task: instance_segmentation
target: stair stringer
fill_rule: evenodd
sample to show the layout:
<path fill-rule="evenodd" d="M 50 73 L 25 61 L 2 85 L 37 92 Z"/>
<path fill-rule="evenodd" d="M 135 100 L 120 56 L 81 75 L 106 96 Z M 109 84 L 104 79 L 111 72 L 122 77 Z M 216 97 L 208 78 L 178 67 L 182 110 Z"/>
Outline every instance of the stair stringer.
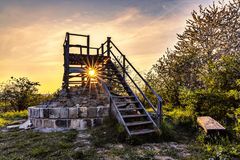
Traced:
<path fill-rule="evenodd" d="M 111 92 L 110 92 L 108 87 L 107 87 L 106 83 L 103 82 L 104 89 L 105 89 L 109 96 L 110 101 L 110 105 L 112 114 L 113 114 L 119 123 L 123 125 L 129 136 L 131 136 L 131 134 L 120 112 L 118 109 L 117 105 L 116 105 L 114 100 L 113 99 Z M 129 86 L 121 74 L 117 74 L 118 79 L 121 83 L 123 86 L 123 82 L 126 85 L 128 89 L 128 92 L 129 96 L 133 96 L 136 101 L 138 102 L 138 106 L 140 106 L 143 110 L 146 115 L 147 115 L 147 119 L 152 122 L 154 129 L 155 127 L 156 132 L 160 132 L 160 131 L 153 119 L 152 119 L 150 114 L 148 113 L 143 105 L 139 99 Z M 120 73 L 115 64 L 110 60 L 111 65 L 113 70 L 117 72 L 115 73 Z M 124 89 L 126 90 L 125 86 Z"/>

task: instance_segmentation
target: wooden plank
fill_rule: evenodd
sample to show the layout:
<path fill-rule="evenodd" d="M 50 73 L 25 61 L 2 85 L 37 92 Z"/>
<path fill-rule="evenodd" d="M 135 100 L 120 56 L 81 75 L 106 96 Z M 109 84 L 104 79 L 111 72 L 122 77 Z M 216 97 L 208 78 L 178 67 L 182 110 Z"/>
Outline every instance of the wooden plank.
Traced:
<path fill-rule="evenodd" d="M 124 115 L 121 117 L 126 118 L 133 118 L 146 117 L 148 115 L 144 114 L 135 114 L 131 115 Z"/>
<path fill-rule="evenodd" d="M 69 73 L 84 73 L 85 71 L 85 70 L 79 67 L 69 67 Z"/>
<path fill-rule="evenodd" d="M 128 126 L 137 126 L 141 125 L 152 124 L 152 121 L 138 121 L 134 122 L 129 122 L 125 124 Z"/>
<path fill-rule="evenodd" d="M 143 108 L 120 108 L 117 110 L 122 111 L 132 111 L 139 110 L 143 110 Z"/>
<path fill-rule="evenodd" d="M 141 129 L 143 130 L 138 130 L 132 131 L 129 133 L 133 136 L 136 135 L 140 135 L 152 133 L 156 132 L 157 131 L 150 129 Z"/>
<path fill-rule="evenodd" d="M 210 131 L 222 131 L 226 129 L 218 122 L 209 116 L 200 116 L 202 117 L 197 117 L 197 123 L 203 128 L 206 133 L 208 133 Z"/>

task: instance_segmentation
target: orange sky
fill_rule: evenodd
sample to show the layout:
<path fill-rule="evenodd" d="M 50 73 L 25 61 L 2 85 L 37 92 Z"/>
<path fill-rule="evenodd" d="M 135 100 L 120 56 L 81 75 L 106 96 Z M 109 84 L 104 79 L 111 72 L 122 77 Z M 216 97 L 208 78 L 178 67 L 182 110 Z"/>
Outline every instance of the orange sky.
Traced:
<path fill-rule="evenodd" d="M 153 4 L 149 5 L 150 9 L 146 6 L 131 5 L 126 7 L 125 5 L 119 3 L 117 7 L 111 5 L 107 7 L 112 9 L 107 15 L 103 11 L 98 14 L 97 10 L 89 13 L 84 10 L 74 8 L 74 0 L 72 4 L 55 6 L 53 2 L 49 5 L 45 1 L 40 5 L 32 3 L 27 6 L 23 6 L 17 2 L 11 4 L 0 2 L 0 67 L 0 82 L 8 80 L 11 76 L 18 77 L 27 77 L 31 80 L 40 82 L 41 86 L 39 88 L 41 93 L 50 93 L 61 87 L 63 70 L 63 53 L 62 46 L 64 38 L 66 32 L 89 34 L 91 37 L 91 45 L 98 46 L 105 41 L 107 36 L 111 36 L 112 40 L 136 67 L 142 73 L 148 71 L 161 55 L 165 52 L 168 47 L 171 49 L 176 42 L 176 33 L 182 33 L 184 29 L 186 19 L 190 17 L 190 12 L 200 4 L 211 4 L 212 0 L 202 0 L 191 2 L 187 0 L 179 1 L 173 0 L 174 4 L 170 4 L 163 0 L 159 0 L 160 5 L 165 12 L 156 10 Z M 82 6 L 86 5 L 89 9 L 93 3 L 87 5 L 85 0 Z M 71 15 L 66 13 L 72 9 Z M 180 5 L 185 6 L 179 9 Z M 118 7 L 122 5 L 125 7 Z"/>

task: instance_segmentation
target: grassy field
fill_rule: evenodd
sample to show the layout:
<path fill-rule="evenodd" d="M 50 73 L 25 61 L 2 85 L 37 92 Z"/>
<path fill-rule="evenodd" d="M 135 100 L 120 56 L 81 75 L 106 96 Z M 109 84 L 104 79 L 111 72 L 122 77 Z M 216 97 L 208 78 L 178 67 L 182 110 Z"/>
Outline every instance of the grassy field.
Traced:
<path fill-rule="evenodd" d="M 28 113 L 28 111 L 26 110 L 22 111 L 10 111 L 2 113 L 0 113 L 0 127 L 2 127 L 9 124 L 14 123 L 14 121 L 22 119 L 27 119 Z"/>
<path fill-rule="evenodd" d="M 0 159 L 3 160 L 16 159 L 20 160 L 33 159 L 56 159 L 61 160 L 70 159 L 76 155 L 73 151 L 74 147 L 74 143 L 73 143 L 76 137 L 77 133 L 76 131 L 70 131 L 62 133 L 61 132 L 49 133 L 41 133 L 29 130 L 27 131 L 21 130 L 23 131 L 17 131 L 5 132 L 7 133 L 0 132 L 0 152 L 1 150 Z"/>
<path fill-rule="evenodd" d="M 95 128 L 85 132 L 90 135 L 90 136 L 86 144 L 81 142 L 87 141 L 84 139 L 79 139 L 79 131 L 72 130 L 61 132 L 43 133 L 33 130 L 13 130 L 6 132 L 0 131 L 0 159 L 3 160 L 24 160 L 28 159 L 37 160 L 69 160 L 99 159 L 118 160 L 122 159 L 133 160 L 148 160 L 159 159 L 159 157 L 170 157 L 176 159 L 204 159 L 209 157 L 200 146 L 191 139 L 189 135 L 179 134 L 180 139 L 171 137 L 163 137 L 153 136 L 133 138 L 127 138 L 122 127 L 111 120 L 107 120 L 104 125 Z"/>
<path fill-rule="evenodd" d="M 45 133 L 34 130 L 5 130 L 4 127 L 6 124 L 10 124 L 17 120 L 27 118 L 27 111 L 23 111 L 21 112 L 7 112 L 0 114 L 0 125 L 2 125 L 0 132 L 0 160 L 56 160 L 83 160 L 87 159 L 118 160 L 122 159 L 131 160 L 149 160 L 165 158 L 169 157 L 174 159 L 195 160 L 207 159 L 211 158 L 218 159 L 231 159 L 232 157 L 239 158 L 240 152 L 240 146 L 238 142 L 229 140 L 224 138 L 213 143 L 204 141 L 204 134 L 194 130 L 190 130 L 183 127 L 174 128 L 171 124 L 164 122 L 162 126 L 162 136 L 153 135 L 144 137 L 132 138 L 127 138 L 123 127 L 111 119 L 106 119 L 104 125 L 82 132 L 71 130 L 60 132 Z M 82 139 L 78 137 L 85 134 L 89 135 L 89 139 Z"/>

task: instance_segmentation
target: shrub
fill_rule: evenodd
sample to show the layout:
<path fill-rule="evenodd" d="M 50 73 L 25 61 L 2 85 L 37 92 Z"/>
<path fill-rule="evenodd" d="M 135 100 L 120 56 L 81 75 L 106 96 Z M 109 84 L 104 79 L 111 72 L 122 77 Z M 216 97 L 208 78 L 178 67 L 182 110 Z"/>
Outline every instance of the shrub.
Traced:
<path fill-rule="evenodd" d="M 164 118 L 162 122 L 161 126 L 160 130 L 161 128 L 161 139 L 163 139 L 165 141 L 170 141 L 175 139 L 175 137 L 176 133 L 172 124 L 165 118 Z"/>
<path fill-rule="evenodd" d="M 10 121 L 3 118 L 0 118 L 0 127 L 2 127 L 9 123 L 10 123 Z"/>
<path fill-rule="evenodd" d="M 28 116 L 28 111 L 26 110 L 22 110 L 24 111 L 9 111 L 1 114 L 0 117 L 6 119 L 7 120 L 22 119 L 29 117 Z"/>
<path fill-rule="evenodd" d="M 236 122 L 234 130 L 236 131 L 236 134 L 239 138 L 240 136 L 240 107 L 236 109 L 234 113 L 236 120 Z"/>
<path fill-rule="evenodd" d="M 38 97 L 37 91 L 38 92 L 37 86 L 41 85 L 37 82 L 33 82 L 31 81 L 27 78 L 26 77 L 18 78 L 11 77 L 11 78 L 8 82 L 1 85 L 1 89 L 0 100 L 3 101 L 9 102 L 11 105 L 11 106 L 18 107 L 15 109 L 19 111 L 25 109 L 29 106 L 33 105 Z"/>
<path fill-rule="evenodd" d="M 28 115 L 28 111 L 26 110 L 22 110 L 24 111 L 10 111 L 0 114 L 0 127 L 2 127 L 8 124 L 11 124 L 14 120 L 21 119 L 27 119 Z"/>
<path fill-rule="evenodd" d="M 240 151 L 240 146 L 238 142 L 232 142 L 227 138 L 229 137 L 219 137 L 213 141 L 204 142 L 206 141 L 204 140 L 203 140 L 206 135 L 200 134 L 197 139 L 200 140 L 201 145 L 203 146 L 204 152 L 206 152 L 210 157 L 208 158 L 220 159 L 218 160 L 225 159 L 240 158 L 240 154 L 239 149 Z"/>
<path fill-rule="evenodd" d="M 174 124 L 179 125 L 188 126 L 192 126 L 194 124 L 195 120 L 195 115 L 194 110 L 190 107 L 182 108 L 178 107 L 180 108 L 174 108 L 172 111 L 168 112 L 168 114 L 172 119 Z"/>

